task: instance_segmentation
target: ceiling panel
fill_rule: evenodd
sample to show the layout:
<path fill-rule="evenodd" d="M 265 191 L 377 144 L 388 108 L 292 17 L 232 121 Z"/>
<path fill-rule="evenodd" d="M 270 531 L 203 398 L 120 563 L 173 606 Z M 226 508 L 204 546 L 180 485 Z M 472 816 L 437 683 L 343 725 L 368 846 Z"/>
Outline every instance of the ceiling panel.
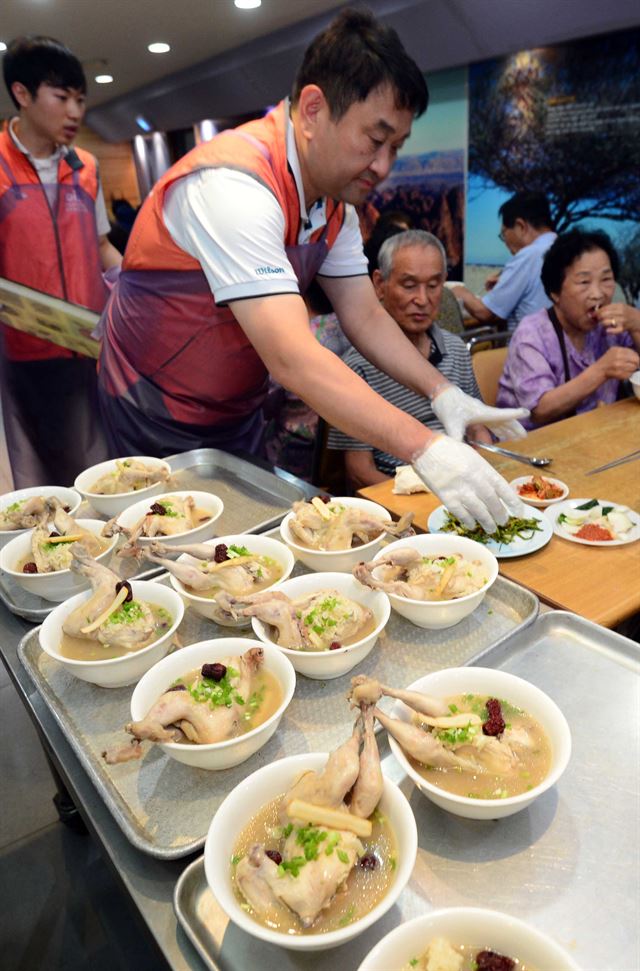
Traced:
<path fill-rule="evenodd" d="M 288 91 L 307 42 L 330 18 L 337 6 L 335 0 L 265 0 L 257 11 L 240 11 L 228 0 L 30 0 L 1 0 L 0 39 L 5 41 L 22 32 L 51 34 L 65 41 L 84 62 L 89 80 L 89 124 L 104 137 L 115 141 L 136 134 L 135 116 L 142 113 L 159 129 L 183 128 L 204 117 L 226 117 L 251 112 L 276 101 Z M 640 25 L 639 0 L 465 0 L 369 0 L 368 6 L 397 29 L 412 56 L 424 71 L 433 71 L 515 51 Z M 145 45 L 161 39 L 173 45 L 169 55 L 151 55 Z M 100 86 L 92 80 L 98 70 L 114 74 L 114 85 Z M 0 92 L 0 116 L 11 113 L 9 97 Z"/>

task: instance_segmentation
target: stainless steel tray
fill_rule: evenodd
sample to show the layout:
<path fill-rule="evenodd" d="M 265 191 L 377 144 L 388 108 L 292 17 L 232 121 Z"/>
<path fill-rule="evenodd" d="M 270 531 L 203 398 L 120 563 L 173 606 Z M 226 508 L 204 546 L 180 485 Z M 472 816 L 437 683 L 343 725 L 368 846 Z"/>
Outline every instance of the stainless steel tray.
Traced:
<path fill-rule="evenodd" d="M 37 629 L 27 634 L 18 647 L 19 657 L 126 836 L 138 849 L 166 860 L 186 855 L 202 847 L 212 816 L 228 792 L 250 772 L 281 757 L 307 751 L 328 751 L 342 740 L 351 717 L 345 698 L 351 675 L 327 682 L 298 677 L 296 692 L 275 736 L 245 764 L 217 773 L 189 768 L 165 756 L 159 747 L 151 747 L 141 761 L 109 766 L 101 759 L 101 751 L 125 738 L 122 728 L 130 718 L 129 704 L 132 688 L 104 690 L 75 679 L 40 649 Z M 394 684 L 407 684 L 424 673 L 451 665 L 459 665 L 533 621 L 538 613 L 538 600 L 533 594 L 500 576 L 478 609 L 454 628 L 442 631 L 427 631 L 416 627 L 392 611 L 389 623 L 371 654 L 352 673 L 364 673 Z M 251 627 L 244 633 L 220 627 L 188 610 L 178 632 L 182 645 L 237 633 L 252 638 Z M 176 793 L 180 793 L 180 812 L 176 812 Z"/>
<path fill-rule="evenodd" d="M 260 533 L 278 524 L 290 508 L 292 502 L 317 494 L 317 488 L 278 469 L 273 472 L 240 458 L 217 449 L 201 449 L 174 455 L 166 458 L 172 470 L 166 491 L 194 489 L 219 495 L 224 504 L 224 511 L 215 524 L 217 536 L 239 533 Z M 41 623 L 57 604 L 26 592 L 8 576 L 0 573 L 0 600 L 11 612 L 30 621 Z M 115 550 L 107 565 L 125 579 L 148 579 L 159 575 L 162 569 L 149 564 L 140 566 L 133 560 L 124 560 L 115 556 Z M 76 518 L 107 519 L 84 501 L 76 512 Z"/>
<path fill-rule="evenodd" d="M 467 820 L 450 815 L 425 799 L 405 776 L 385 745 L 381 745 L 384 773 L 398 783 L 409 798 L 417 820 L 419 837 L 418 861 L 410 882 L 391 911 L 364 934 L 339 949 L 302 956 L 255 940 L 227 920 L 207 886 L 202 856 L 193 862 L 180 877 L 174 893 L 174 906 L 180 923 L 210 971 L 242 971 L 250 967 L 278 968 L 282 971 L 355 969 L 378 941 L 394 927 L 430 910 L 450 906 L 487 906 L 524 919 L 552 936 L 570 952 L 579 966 L 590 971 L 630 970 L 640 966 L 638 907 L 640 885 L 637 832 L 640 805 L 638 712 L 640 708 L 640 645 L 570 613 L 553 610 L 540 616 L 535 623 L 476 656 L 470 663 L 499 668 L 530 680 L 549 694 L 560 705 L 572 729 L 573 747 L 572 759 L 560 782 L 525 811 L 499 821 Z"/>
<path fill-rule="evenodd" d="M 170 464 L 172 471 L 168 488 L 184 490 L 192 488 L 217 494 L 224 502 L 224 510 L 216 524 L 217 535 L 251 532 L 260 533 L 277 525 L 289 510 L 292 502 L 317 494 L 316 488 L 279 470 L 274 470 L 277 474 L 251 462 L 217 449 L 199 449 L 167 457 L 166 461 Z"/>

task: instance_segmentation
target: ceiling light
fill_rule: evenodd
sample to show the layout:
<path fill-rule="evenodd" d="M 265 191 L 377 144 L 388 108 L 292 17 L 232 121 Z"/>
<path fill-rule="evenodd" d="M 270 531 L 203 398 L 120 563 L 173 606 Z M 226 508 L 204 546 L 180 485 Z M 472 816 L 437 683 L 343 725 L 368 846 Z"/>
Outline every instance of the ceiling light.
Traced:
<path fill-rule="evenodd" d="M 261 4 L 262 0 L 234 0 L 235 6 L 240 9 L 251 9 L 258 8 Z"/>
<path fill-rule="evenodd" d="M 6 43 L 0 41 L 0 52 L 6 51 L 7 47 Z"/>
<path fill-rule="evenodd" d="M 136 123 L 143 131 L 148 132 L 152 132 L 152 126 L 142 115 L 138 115 L 135 119 Z"/>
<path fill-rule="evenodd" d="M 155 43 L 148 44 L 148 49 L 150 53 L 160 54 L 169 52 L 171 48 L 168 43 L 160 42 Z"/>
<path fill-rule="evenodd" d="M 96 83 L 101 84 L 107 84 L 113 82 L 113 76 L 109 74 L 100 74 L 95 77 Z"/>

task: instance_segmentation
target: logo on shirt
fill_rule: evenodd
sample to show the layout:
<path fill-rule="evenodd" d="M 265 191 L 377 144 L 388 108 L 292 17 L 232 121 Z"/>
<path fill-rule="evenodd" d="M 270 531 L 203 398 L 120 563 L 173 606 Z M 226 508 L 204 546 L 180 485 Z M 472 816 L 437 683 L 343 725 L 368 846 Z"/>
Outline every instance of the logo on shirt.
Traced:
<path fill-rule="evenodd" d="M 64 193 L 64 207 L 67 212 L 82 212 L 86 210 L 86 204 L 74 194 L 68 193 Z"/>
<path fill-rule="evenodd" d="M 283 267 L 278 267 L 260 266 L 255 268 L 256 274 L 261 275 L 282 274 L 285 272 Z"/>

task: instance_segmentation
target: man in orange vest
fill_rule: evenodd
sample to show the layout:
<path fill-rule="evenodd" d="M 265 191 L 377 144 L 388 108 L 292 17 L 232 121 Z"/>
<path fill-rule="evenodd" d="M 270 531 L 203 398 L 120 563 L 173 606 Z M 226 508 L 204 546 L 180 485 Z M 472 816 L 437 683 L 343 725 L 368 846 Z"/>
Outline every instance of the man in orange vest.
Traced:
<path fill-rule="evenodd" d="M 222 133 L 188 153 L 160 179 L 141 209 L 127 247 L 121 275 L 102 318 L 103 343 L 99 376 L 100 401 L 112 447 L 119 454 L 163 454 L 203 446 L 258 452 L 268 372 L 329 422 L 352 436 L 409 461 L 453 512 L 470 525 L 476 520 L 490 529 L 523 506 L 504 480 L 461 439 L 468 424 L 490 424 L 502 438 L 525 434 L 515 419 L 525 412 L 490 409 L 449 384 L 405 338 L 377 300 L 367 272 L 355 208 L 388 173 L 417 116 L 426 110 L 428 94 L 424 78 L 394 32 L 365 11 L 345 10 L 308 47 L 291 96 L 258 121 Z M 331 301 L 348 339 L 375 365 L 419 393 L 433 398 L 433 408 L 451 437 L 437 434 L 385 401 L 312 336 L 302 295 L 316 275 Z"/>
<path fill-rule="evenodd" d="M 3 69 L 6 86 L 19 113 L 0 135 L 0 276 L 99 312 L 103 309 L 107 294 L 101 271 L 119 265 L 122 259 L 106 238 L 110 229 L 94 156 L 71 146 L 85 112 L 86 79 L 80 62 L 65 46 L 48 37 L 22 37 L 11 43 L 4 57 Z M 2 410 L 15 487 L 36 485 L 70 484 L 83 468 L 107 458 L 106 442 L 97 418 L 95 362 L 54 344 L 2 325 Z"/>

